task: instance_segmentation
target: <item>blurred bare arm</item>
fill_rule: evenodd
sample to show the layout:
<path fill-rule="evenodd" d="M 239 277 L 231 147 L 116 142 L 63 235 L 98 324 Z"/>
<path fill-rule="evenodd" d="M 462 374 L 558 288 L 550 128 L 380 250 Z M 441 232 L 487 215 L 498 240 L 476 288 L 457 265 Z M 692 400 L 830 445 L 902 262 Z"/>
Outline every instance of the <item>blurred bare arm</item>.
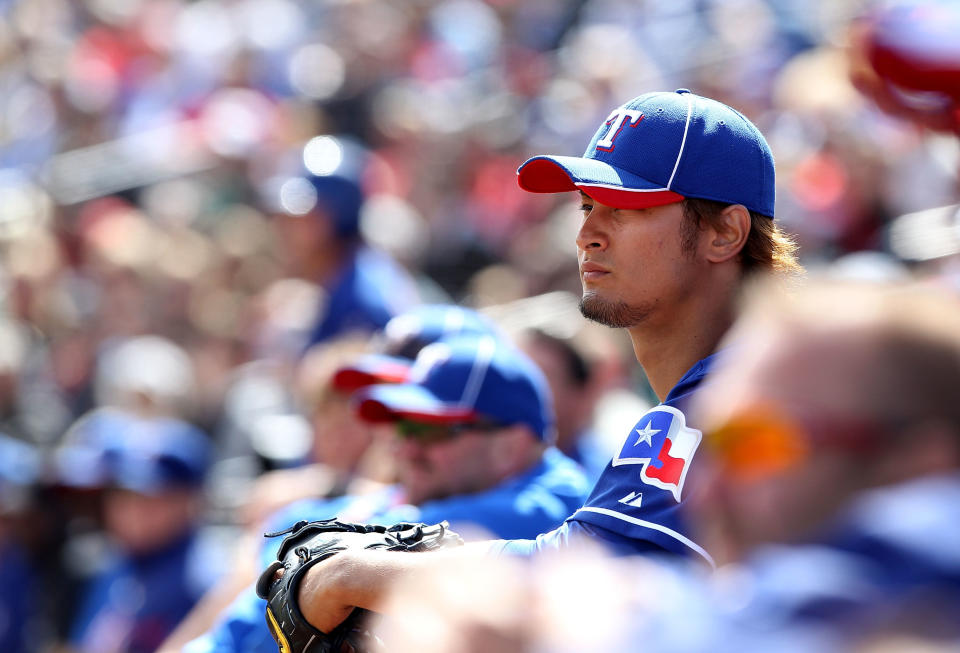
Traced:
<path fill-rule="evenodd" d="M 258 557 L 257 552 L 258 542 L 255 536 L 248 534 L 239 541 L 230 573 L 225 576 L 205 594 L 158 649 L 156 653 L 179 653 L 186 644 L 211 629 L 225 609 L 246 589 L 250 587 L 261 571 L 257 566 Z"/>
<path fill-rule="evenodd" d="M 487 556 L 490 542 L 477 542 L 455 549 L 417 554 L 370 550 L 346 551 L 313 566 L 305 575 L 298 593 L 298 604 L 306 619 L 315 627 L 324 632 L 330 632 L 348 616 L 355 606 L 381 613 L 390 590 L 397 583 L 416 583 L 418 578 L 430 578 L 432 569 L 441 564 L 453 565 L 467 564 Z"/>
<path fill-rule="evenodd" d="M 248 528 L 258 527 L 271 515 L 285 506 L 302 499 L 320 497 L 330 494 L 341 494 L 346 485 L 346 476 L 320 463 L 296 468 L 270 471 L 260 476 L 254 484 L 249 497 L 240 511 L 240 520 Z"/>

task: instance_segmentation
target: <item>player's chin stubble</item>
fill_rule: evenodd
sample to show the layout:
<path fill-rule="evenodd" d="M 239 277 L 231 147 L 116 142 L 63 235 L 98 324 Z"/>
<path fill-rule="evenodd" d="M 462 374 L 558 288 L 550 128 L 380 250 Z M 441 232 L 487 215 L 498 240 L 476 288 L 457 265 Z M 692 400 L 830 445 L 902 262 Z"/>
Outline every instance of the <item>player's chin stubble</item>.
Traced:
<path fill-rule="evenodd" d="M 650 311 L 645 307 L 632 306 L 621 300 L 615 301 L 608 301 L 592 293 L 585 293 L 579 303 L 580 312 L 587 319 L 612 328 L 627 328 L 635 326 L 644 320 Z"/>

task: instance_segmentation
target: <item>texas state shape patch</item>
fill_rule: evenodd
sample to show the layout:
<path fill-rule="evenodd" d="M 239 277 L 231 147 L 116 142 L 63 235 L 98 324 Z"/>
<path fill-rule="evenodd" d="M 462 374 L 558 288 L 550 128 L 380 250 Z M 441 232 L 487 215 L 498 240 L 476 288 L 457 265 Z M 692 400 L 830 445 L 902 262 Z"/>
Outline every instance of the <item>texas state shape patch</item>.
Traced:
<path fill-rule="evenodd" d="M 644 483 L 670 492 L 679 503 L 685 476 L 702 437 L 701 431 L 686 426 L 684 414 L 675 408 L 668 406 L 657 406 L 645 413 L 637 423 L 612 462 L 612 466 L 631 465 L 641 465 L 640 476 Z"/>

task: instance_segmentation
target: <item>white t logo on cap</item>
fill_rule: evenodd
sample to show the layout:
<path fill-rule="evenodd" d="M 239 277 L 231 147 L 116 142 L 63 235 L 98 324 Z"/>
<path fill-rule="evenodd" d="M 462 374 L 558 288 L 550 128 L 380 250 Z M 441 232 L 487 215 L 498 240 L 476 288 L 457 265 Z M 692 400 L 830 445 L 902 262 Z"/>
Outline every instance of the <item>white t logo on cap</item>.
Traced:
<path fill-rule="evenodd" d="M 614 147 L 614 139 L 618 136 L 624 125 L 624 121 L 629 117 L 631 126 L 636 126 L 643 117 L 642 111 L 627 109 L 620 107 L 612 112 L 605 121 L 610 127 L 605 136 L 597 142 L 595 149 L 605 151 L 612 151 Z"/>

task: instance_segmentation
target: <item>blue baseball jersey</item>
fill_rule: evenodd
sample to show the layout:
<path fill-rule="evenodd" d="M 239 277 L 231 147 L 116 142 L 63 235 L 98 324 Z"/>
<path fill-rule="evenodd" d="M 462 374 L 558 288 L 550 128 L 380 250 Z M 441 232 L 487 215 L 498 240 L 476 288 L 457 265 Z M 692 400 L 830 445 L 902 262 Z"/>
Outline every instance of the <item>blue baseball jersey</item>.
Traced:
<path fill-rule="evenodd" d="M 606 467 L 612 452 L 608 442 L 602 440 L 598 433 L 592 430 L 586 430 L 577 435 L 572 451 L 564 452 L 583 466 L 591 483 L 595 484 Z"/>
<path fill-rule="evenodd" d="M 117 554 L 105 570 L 91 580 L 82 598 L 81 606 L 72 628 L 70 643 L 78 652 L 97 653 L 122 650 L 128 653 L 149 653 L 154 652 L 192 608 L 195 603 L 214 583 L 222 565 L 217 564 L 222 558 L 223 550 L 197 533 L 191 533 L 161 550 L 136 557 Z"/>
<path fill-rule="evenodd" d="M 419 299 L 415 283 L 406 270 L 384 253 L 361 245 L 349 259 L 337 278 L 327 289 L 329 294 L 310 336 L 309 345 L 315 344 L 351 331 L 373 332 L 382 329 L 391 318 L 418 304 Z"/>
<path fill-rule="evenodd" d="M 684 375 L 662 403 L 648 410 L 631 429 L 620 448 L 607 465 L 586 502 L 556 530 L 529 541 L 497 542 L 492 547 L 490 552 L 529 555 L 540 550 L 564 547 L 572 539 L 585 536 L 603 540 L 614 552 L 622 554 L 663 552 L 701 557 L 712 565 L 713 561 L 707 552 L 690 538 L 683 514 L 683 489 L 686 477 L 702 438 L 701 432 L 688 424 L 683 410 L 704 379 L 716 354 L 698 362 Z"/>
<path fill-rule="evenodd" d="M 387 524 L 403 521 L 419 521 L 433 523 L 446 519 L 455 530 L 466 525 L 477 526 L 496 537 L 511 538 L 533 537 L 558 525 L 581 504 L 589 489 L 589 484 L 580 466 L 555 448 L 549 448 L 539 463 L 524 473 L 483 492 L 449 497 L 414 506 L 402 502 L 402 492 L 395 486 L 367 495 L 326 500 L 301 501 L 279 512 L 269 523 L 281 529 L 301 519 L 322 519 L 337 516 L 345 520 Z M 269 634 L 264 618 L 266 603 L 256 595 L 252 586 L 237 598 L 214 629 L 186 646 L 183 653 L 276 653 L 276 644 Z M 263 549 L 261 562 L 264 567 L 274 560 L 282 538 L 272 538 Z"/>
<path fill-rule="evenodd" d="M 24 653 L 35 649 L 30 644 L 30 626 L 38 611 L 36 574 L 30 565 L 25 551 L 14 541 L 0 536 L 0 651 L 7 653 Z"/>

